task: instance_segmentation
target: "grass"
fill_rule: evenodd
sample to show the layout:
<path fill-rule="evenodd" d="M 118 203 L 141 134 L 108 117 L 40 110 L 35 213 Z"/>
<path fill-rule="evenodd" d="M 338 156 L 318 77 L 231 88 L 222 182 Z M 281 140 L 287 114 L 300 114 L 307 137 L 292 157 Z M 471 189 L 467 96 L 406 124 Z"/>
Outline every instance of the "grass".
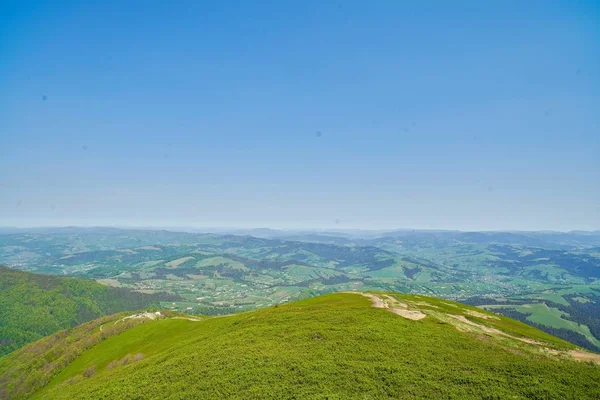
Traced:
<path fill-rule="evenodd" d="M 566 319 L 562 318 L 565 314 L 563 311 L 553 307 L 549 307 L 544 303 L 530 303 L 532 304 L 514 305 L 486 305 L 485 308 L 490 310 L 506 308 L 507 309 L 513 309 L 524 314 L 532 314 L 527 317 L 527 320 L 538 324 L 556 328 L 561 328 L 570 330 L 582 334 L 593 344 L 600 347 L 600 342 L 591 332 L 588 326 Z"/>
<path fill-rule="evenodd" d="M 89 280 L 51 276 L 31 273 L 0 266 L 0 356 L 7 354 L 27 344 L 63 329 L 72 327 L 99 317 L 121 311 L 145 308 L 159 303 L 163 296 L 135 293 L 125 289 L 111 288 Z"/>
<path fill-rule="evenodd" d="M 120 335 L 117 340 L 109 340 L 104 343 L 100 351 L 91 351 L 85 353 L 65 368 L 50 382 L 50 386 L 58 384 L 79 374 L 86 369 L 93 365 L 97 370 L 104 370 L 110 363 L 116 359 L 121 359 L 129 354 L 136 354 L 140 353 L 147 357 L 151 356 L 161 351 L 168 351 L 171 346 L 175 346 L 182 341 L 196 322 L 180 319 L 175 320 L 163 320 L 152 323 L 148 323 L 147 329 L 143 329 L 143 336 L 136 330 L 130 330 Z"/>
<path fill-rule="evenodd" d="M 561 294 L 555 293 L 538 293 L 534 295 L 530 295 L 526 296 L 526 297 L 537 300 L 548 300 L 557 304 L 568 306 L 569 302 L 565 300 L 563 296 Z"/>
<path fill-rule="evenodd" d="M 490 336 L 461 332 L 453 325 L 435 317 L 436 313 L 462 315 L 472 321 L 500 329 L 516 337 L 526 337 L 545 342 L 547 347 L 566 350 L 574 346 L 524 324 L 505 318 L 489 319 L 469 315 L 469 310 L 492 316 L 481 309 L 423 296 L 395 295 L 399 300 L 417 303 L 429 316 L 416 322 L 381 309 L 372 308 L 370 299 L 354 294 L 332 294 L 251 312 L 224 317 L 207 318 L 199 322 L 169 319 L 143 323 L 100 342 L 86 351 L 51 379 L 49 384 L 33 397 L 39 399 L 118 398 L 122 399 L 171 398 L 291 398 L 402 398 L 575 399 L 600 398 L 600 367 L 545 355 L 536 346 L 496 339 Z M 123 365 L 122 360 L 136 356 L 140 359 Z"/>
<path fill-rule="evenodd" d="M 568 329 L 579 333 L 585 336 L 596 346 L 600 346 L 600 341 L 594 337 L 594 336 L 586 325 L 581 325 L 573 321 L 562 318 L 565 313 L 557 308 L 549 307 L 544 303 L 536 303 L 510 307 L 522 313 L 533 313 L 526 318 L 532 322 L 552 327 Z"/>

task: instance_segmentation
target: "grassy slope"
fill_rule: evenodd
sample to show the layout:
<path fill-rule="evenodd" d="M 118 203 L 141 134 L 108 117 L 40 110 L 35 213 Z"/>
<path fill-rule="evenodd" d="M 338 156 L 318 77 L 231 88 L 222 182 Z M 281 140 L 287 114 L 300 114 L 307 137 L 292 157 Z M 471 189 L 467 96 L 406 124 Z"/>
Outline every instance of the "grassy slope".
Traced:
<path fill-rule="evenodd" d="M 51 276 L 24 272 L 0 266 L 0 357 L 26 344 L 63 329 L 68 328 L 99 317 L 121 311 L 145 308 L 153 304 L 158 305 L 159 297 L 131 292 L 127 290 L 110 288 L 89 280 Z"/>
<path fill-rule="evenodd" d="M 593 345 L 600 347 L 600 341 L 591 332 L 588 326 L 576 322 L 565 318 L 564 317 L 566 313 L 554 307 L 549 307 L 544 303 L 530 303 L 532 304 L 512 305 L 484 305 L 483 308 L 493 311 L 500 312 L 504 309 L 514 310 L 523 314 L 532 314 L 527 317 L 528 321 L 548 327 L 561 328 L 581 334 Z"/>
<path fill-rule="evenodd" d="M 103 317 L 81 325 L 73 329 L 64 330 L 35 342 L 0 359 L 0 399 L 21 398 L 26 398 L 45 386 L 61 371 L 80 356 L 103 340 L 127 330 L 136 325 L 147 322 L 145 319 L 130 319 L 122 320 L 131 313 L 122 313 Z"/>
<path fill-rule="evenodd" d="M 34 398 L 72 399 L 85 398 L 395 398 L 531 398 L 581 399 L 600 397 L 600 367 L 545 355 L 530 349 L 538 347 L 515 341 L 497 340 L 490 336 L 461 332 L 454 326 L 431 315 L 419 321 L 409 320 L 382 309 L 372 308 L 370 300 L 355 294 L 333 294 L 277 307 L 226 317 L 211 318 L 198 322 L 176 319 L 148 322 L 106 339 L 84 352 L 52 379 L 47 387 L 37 393 Z M 514 335 L 545 341 L 551 349 L 572 349 L 572 345 L 528 326 L 506 318 L 491 320 L 469 317 L 472 321 L 492 325 Z M 433 312 L 466 315 L 467 310 L 482 310 L 424 297 L 397 295 L 401 300 L 426 301 L 430 305 L 422 307 Z M 123 365 L 119 360 L 138 353 L 144 354 L 143 360 Z M 0 359 L 0 373 L 22 352 Z M 82 374 L 93 366 L 96 373 L 84 379 Z M 119 361 L 119 365 L 109 369 L 109 363 Z"/>

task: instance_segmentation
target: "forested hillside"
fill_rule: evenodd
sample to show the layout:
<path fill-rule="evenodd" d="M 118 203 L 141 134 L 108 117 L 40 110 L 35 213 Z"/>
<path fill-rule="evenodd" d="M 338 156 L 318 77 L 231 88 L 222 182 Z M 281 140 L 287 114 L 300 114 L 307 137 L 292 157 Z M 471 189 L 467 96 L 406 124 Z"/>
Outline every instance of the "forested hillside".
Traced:
<path fill-rule="evenodd" d="M 123 311 L 140 309 L 158 305 L 161 300 L 174 300 L 178 297 L 165 294 L 144 294 L 131 291 L 127 289 L 107 287 L 91 280 L 61 277 L 30 273 L 0 266 L 0 357 L 26 344 L 65 328 L 69 328 L 101 316 Z"/>

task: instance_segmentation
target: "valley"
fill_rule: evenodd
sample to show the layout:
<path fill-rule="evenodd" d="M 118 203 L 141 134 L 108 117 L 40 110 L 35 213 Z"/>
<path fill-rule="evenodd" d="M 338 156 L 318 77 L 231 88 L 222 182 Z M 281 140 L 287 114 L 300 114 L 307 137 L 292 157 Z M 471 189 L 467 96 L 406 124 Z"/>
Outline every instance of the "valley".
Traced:
<path fill-rule="evenodd" d="M 19 232 L 0 235 L 0 262 L 31 272 L 92 279 L 104 285 L 148 294 L 169 293 L 177 297 L 160 303 L 161 309 L 192 314 L 221 315 L 261 308 L 332 292 L 376 290 L 418 294 L 462 301 L 511 316 L 589 349 L 600 351 L 600 314 L 597 310 L 600 299 L 600 234 L 586 233 L 467 233 L 451 231 L 404 231 L 356 234 L 333 232 L 287 232 L 266 230 L 220 234 L 101 228 L 63 228 L 51 232 L 37 231 Z"/>
<path fill-rule="evenodd" d="M 127 319 L 126 314 L 106 317 L 57 334 L 28 346 L 0 359 L 0 383 L 5 398 L 61 399 L 108 398 L 132 399 L 171 398 L 326 398 L 506 398 L 593 399 L 600 396 L 600 376 L 599 355 L 584 351 L 562 340 L 519 322 L 466 305 L 419 295 L 356 292 L 331 294 L 224 317 L 205 317 L 192 321 L 181 318 L 180 314 L 166 312 L 157 317 Z"/>

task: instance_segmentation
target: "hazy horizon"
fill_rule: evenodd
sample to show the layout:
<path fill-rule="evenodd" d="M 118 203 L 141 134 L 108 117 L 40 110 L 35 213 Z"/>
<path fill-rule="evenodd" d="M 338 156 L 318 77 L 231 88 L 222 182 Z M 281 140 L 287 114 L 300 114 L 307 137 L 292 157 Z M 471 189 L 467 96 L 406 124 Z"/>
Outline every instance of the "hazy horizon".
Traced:
<path fill-rule="evenodd" d="M 26 226 L 18 226 L 0 225 L 0 231 L 13 229 L 22 230 L 32 230 L 43 229 L 47 230 L 58 229 L 111 229 L 152 231 L 153 230 L 162 230 L 174 232 L 209 233 L 223 233 L 248 232 L 266 230 L 292 233 L 296 232 L 301 233 L 344 233 L 361 232 L 366 233 L 409 232 L 464 232 L 493 233 L 594 233 L 598 233 L 600 230 L 570 230 L 566 231 L 556 230 L 524 230 L 510 229 L 506 230 L 484 229 L 479 230 L 459 229 L 413 228 L 354 228 L 350 227 L 344 228 L 337 226 L 333 227 L 283 227 L 279 228 L 267 226 L 181 226 L 157 226 L 149 225 L 145 226 L 137 225 L 48 225 Z"/>
<path fill-rule="evenodd" d="M 269 226 L 278 229 L 413 229 L 559 231 L 600 230 L 600 2 L 475 2 L 465 1 L 420 3 L 347 1 L 265 2 L 155 2 L 81 3 L 27 1 L 0 4 L 0 223 L 10 226 L 89 225 L 254 227 Z"/>

